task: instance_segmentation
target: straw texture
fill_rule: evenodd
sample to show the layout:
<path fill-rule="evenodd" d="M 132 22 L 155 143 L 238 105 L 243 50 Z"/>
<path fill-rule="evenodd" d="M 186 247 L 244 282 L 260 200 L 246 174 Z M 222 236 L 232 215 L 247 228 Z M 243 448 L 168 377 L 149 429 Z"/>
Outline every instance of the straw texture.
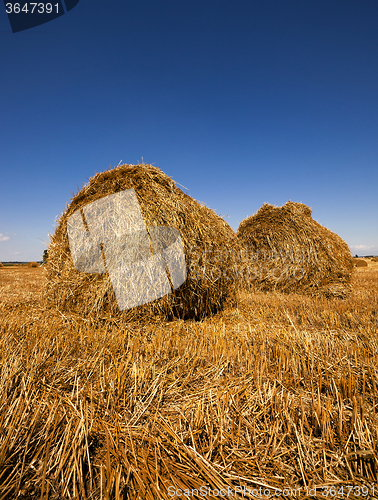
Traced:
<path fill-rule="evenodd" d="M 340 237 L 312 219 L 310 208 L 304 204 L 288 201 L 284 206 L 278 207 L 265 203 L 256 214 L 247 218 L 241 222 L 237 234 L 241 242 L 248 250 L 249 270 L 246 280 L 249 286 L 262 290 L 276 290 L 286 292 L 301 292 L 311 295 L 321 295 L 327 297 L 338 297 L 345 298 L 350 290 L 350 283 L 353 266 L 353 259 L 347 245 Z"/>

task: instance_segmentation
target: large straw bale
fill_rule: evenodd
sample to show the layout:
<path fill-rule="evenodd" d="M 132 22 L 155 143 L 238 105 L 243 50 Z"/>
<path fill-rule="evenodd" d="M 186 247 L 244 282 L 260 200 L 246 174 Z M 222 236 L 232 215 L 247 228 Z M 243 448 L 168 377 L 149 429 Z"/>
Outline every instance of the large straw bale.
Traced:
<path fill-rule="evenodd" d="M 242 243 L 248 249 L 249 265 L 249 274 L 246 278 L 248 284 L 254 288 L 262 290 L 274 290 L 286 292 L 296 292 L 329 297 L 337 296 L 345 298 L 350 290 L 350 283 L 353 266 L 353 258 L 347 245 L 340 237 L 312 219 L 312 210 L 304 204 L 288 201 L 284 206 L 278 207 L 265 203 L 256 214 L 249 217 L 242 221 L 238 229 L 237 235 Z"/>
<path fill-rule="evenodd" d="M 0 268 L 3 267 L 4 267 L 2 263 L 0 261 Z"/>
<path fill-rule="evenodd" d="M 28 265 L 28 267 L 38 267 L 38 263 L 34 261 L 33 262 L 29 262 Z"/>
<path fill-rule="evenodd" d="M 58 225 L 49 245 L 47 264 L 47 282 L 45 292 L 46 303 L 59 309 L 96 317 L 129 320 L 148 318 L 189 318 L 198 319 L 220 310 L 227 299 L 234 297 L 235 287 L 235 265 L 234 249 L 239 246 L 239 242 L 232 228 L 212 210 L 204 206 L 186 194 L 176 186 L 175 182 L 158 168 L 146 164 L 138 165 L 130 165 L 126 164 L 96 175 L 90 179 L 88 184 L 75 195 L 58 221 Z M 179 231 L 184 248 L 187 273 L 187 277 L 184 283 L 172 292 L 152 302 L 122 311 L 119 310 L 115 293 L 108 273 L 100 274 L 81 272 L 75 269 L 73 259 L 71 255 L 67 230 L 67 221 L 70 216 L 92 202 L 113 194 L 134 188 L 146 227 L 159 226 L 169 226 Z"/>

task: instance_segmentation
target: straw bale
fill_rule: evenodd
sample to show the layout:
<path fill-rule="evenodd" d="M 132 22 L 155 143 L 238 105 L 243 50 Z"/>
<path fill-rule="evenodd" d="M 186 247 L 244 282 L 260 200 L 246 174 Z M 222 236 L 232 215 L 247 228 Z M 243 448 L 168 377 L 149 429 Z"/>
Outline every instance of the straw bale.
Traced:
<path fill-rule="evenodd" d="M 356 258 L 354 258 L 353 261 L 355 267 L 367 267 L 368 265 L 368 264 L 365 260 Z"/>
<path fill-rule="evenodd" d="M 38 267 L 38 263 L 36 262 L 29 262 L 28 265 L 28 267 Z"/>
<path fill-rule="evenodd" d="M 250 287 L 261 290 L 274 290 L 286 292 L 295 292 L 328 297 L 338 297 L 345 298 L 350 290 L 350 283 L 353 266 L 353 258 L 347 245 L 340 237 L 312 219 L 312 210 L 304 204 L 288 201 L 284 206 L 278 207 L 265 203 L 256 214 L 249 217 L 242 221 L 238 229 L 237 235 L 248 252 L 249 267 L 246 282 Z"/>
<path fill-rule="evenodd" d="M 74 196 L 59 220 L 55 233 L 51 238 L 46 266 L 47 278 L 45 293 L 46 305 L 88 316 L 130 321 L 145 318 L 165 318 L 200 319 L 209 314 L 219 311 L 226 301 L 234 297 L 236 288 L 235 279 L 236 259 L 234 255 L 234 247 L 239 248 L 239 242 L 232 228 L 212 210 L 202 205 L 178 188 L 173 180 L 157 168 L 147 164 L 135 165 L 126 164 L 96 175 Z M 183 284 L 163 297 L 127 310 L 120 311 L 115 293 L 108 273 L 100 274 L 81 272 L 76 269 L 71 255 L 67 230 L 67 219 L 78 211 L 83 212 L 83 207 L 106 196 L 124 191 L 134 189 L 148 233 L 153 226 L 169 226 L 179 231 L 185 254 L 187 277 Z"/>
<path fill-rule="evenodd" d="M 2 263 L 0 263 L 0 268 L 3 267 L 4 267 Z"/>

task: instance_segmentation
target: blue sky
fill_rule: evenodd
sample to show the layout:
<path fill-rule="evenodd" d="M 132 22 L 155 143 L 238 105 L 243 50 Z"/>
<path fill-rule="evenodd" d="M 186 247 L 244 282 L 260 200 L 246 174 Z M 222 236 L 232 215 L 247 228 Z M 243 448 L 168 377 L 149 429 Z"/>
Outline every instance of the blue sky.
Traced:
<path fill-rule="evenodd" d="M 312 206 L 314 219 L 339 234 L 358 255 L 378 254 L 378 4 L 377 0 L 222 0 L 155 0 L 81 0 L 73 10 L 51 22 L 13 35 L 5 10 L 0 8 L 0 260 L 39 260 L 58 217 L 74 193 L 95 173 L 121 163 L 152 163 L 188 189 L 191 196 L 208 204 L 236 230 L 243 218 L 256 212 L 264 202 L 281 205 L 290 199 Z"/>

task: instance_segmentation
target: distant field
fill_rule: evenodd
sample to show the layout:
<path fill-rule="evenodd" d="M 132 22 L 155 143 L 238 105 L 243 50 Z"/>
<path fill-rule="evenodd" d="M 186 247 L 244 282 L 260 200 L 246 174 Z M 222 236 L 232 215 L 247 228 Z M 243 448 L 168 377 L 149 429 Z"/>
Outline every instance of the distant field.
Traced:
<path fill-rule="evenodd" d="M 6 300 L 25 301 L 33 300 L 41 291 L 45 277 L 45 272 L 43 268 L 30 268 L 26 265 L 15 265 L 8 267 L 0 268 L 0 300 L 2 301 Z"/>
<path fill-rule="evenodd" d="M 8 267 L 9 266 L 14 266 L 12 267 L 19 266 L 27 266 L 28 264 L 28 262 L 2 262 L 3 265 Z M 38 264 L 41 264 L 43 262 L 38 262 Z"/>
<path fill-rule="evenodd" d="M 216 498 L 214 491 L 229 488 L 270 489 L 272 499 L 281 488 L 301 489 L 301 498 L 305 498 L 306 487 L 318 487 L 317 498 L 357 498 L 373 498 L 373 485 L 378 496 L 378 263 L 367 259 L 369 266 L 354 269 L 352 296 L 345 300 L 312 299 L 295 294 L 289 295 L 274 293 L 238 294 L 238 305 L 202 322 L 187 321 L 147 324 L 131 324 L 123 330 L 111 319 L 94 322 L 80 316 L 43 308 L 41 291 L 46 276 L 43 268 L 12 267 L 0 269 L 0 472 L 0 498 L 99 499 L 160 499 L 179 498 L 178 491 L 207 488 L 207 498 Z M 319 494 L 322 487 L 335 489 L 326 496 Z M 257 495 L 249 498 L 269 498 Z"/>

